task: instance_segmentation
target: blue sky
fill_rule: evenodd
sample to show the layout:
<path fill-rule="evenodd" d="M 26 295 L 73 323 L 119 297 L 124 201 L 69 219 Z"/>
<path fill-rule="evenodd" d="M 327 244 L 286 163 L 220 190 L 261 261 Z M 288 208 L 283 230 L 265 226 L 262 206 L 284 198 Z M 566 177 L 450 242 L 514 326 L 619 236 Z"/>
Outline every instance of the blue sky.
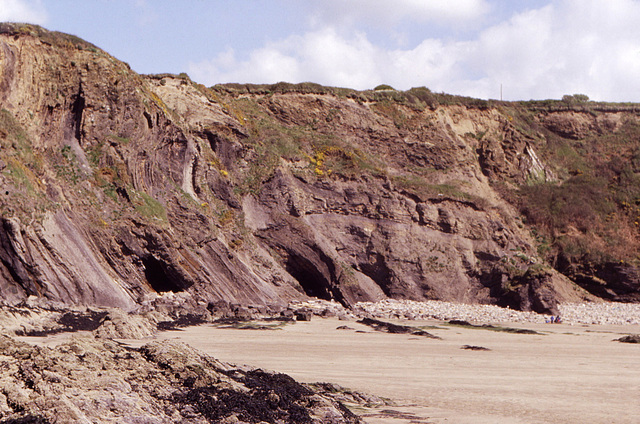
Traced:
<path fill-rule="evenodd" d="M 225 82 L 251 82 L 260 83 L 313 81 L 321 84 L 366 89 L 385 82 L 400 90 L 423 85 L 434 91 L 484 98 L 499 98 L 501 84 L 505 100 L 560 98 L 565 94 L 583 93 L 595 100 L 640 102 L 640 0 L 263 0 L 0 0 L 0 21 L 26 21 L 82 37 L 129 64 L 138 73 L 187 72 L 194 80 L 209 85 Z"/>

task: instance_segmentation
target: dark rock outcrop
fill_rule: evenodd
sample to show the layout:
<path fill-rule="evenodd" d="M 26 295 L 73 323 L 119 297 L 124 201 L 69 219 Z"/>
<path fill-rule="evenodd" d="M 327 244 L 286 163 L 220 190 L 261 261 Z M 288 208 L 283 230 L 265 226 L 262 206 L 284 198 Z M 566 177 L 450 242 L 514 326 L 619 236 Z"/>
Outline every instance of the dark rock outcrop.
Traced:
<path fill-rule="evenodd" d="M 630 343 L 635 344 L 640 343 L 640 335 L 636 334 L 632 335 L 630 335 L 624 336 L 614 340 L 624 343 Z"/>
<path fill-rule="evenodd" d="M 421 329 L 409 326 L 391 323 L 378 320 L 370 318 L 364 318 L 358 321 L 360 323 L 371 327 L 378 331 L 386 332 L 393 334 L 409 334 L 418 336 L 422 336 L 433 339 L 440 339 L 440 337 L 434 335 Z"/>
<path fill-rule="evenodd" d="M 640 271 L 637 266 L 626 263 L 615 263 L 608 262 L 586 267 L 582 266 L 571 268 L 571 277 L 582 286 L 591 292 L 602 298 L 613 301 L 628 302 L 640 302 Z"/>

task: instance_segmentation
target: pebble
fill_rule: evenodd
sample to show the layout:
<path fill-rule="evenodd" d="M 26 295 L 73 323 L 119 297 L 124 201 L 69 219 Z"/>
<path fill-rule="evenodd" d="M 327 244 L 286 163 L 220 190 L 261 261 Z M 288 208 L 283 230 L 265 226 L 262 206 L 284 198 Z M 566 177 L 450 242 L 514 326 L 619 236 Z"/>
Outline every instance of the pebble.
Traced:
<path fill-rule="evenodd" d="M 500 307 L 493 305 L 467 304 L 438 301 L 419 301 L 385 299 L 377 302 L 361 302 L 355 305 L 352 312 L 359 316 L 365 315 L 377 318 L 391 318 L 415 320 L 427 320 L 432 319 L 448 321 L 453 320 L 463 320 L 475 323 L 498 323 L 502 322 L 523 323 L 547 323 L 552 316 L 530 312 L 524 312 Z M 560 315 L 563 323 L 568 324 L 627 325 L 640 325 L 640 304 L 602 302 L 600 303 L 565 303 L 559 305 Z"/>
<path fill-rule="evenodd" d="M 428 301 L 420 301 L 385 299 L 377 302 L 358 302 L 351 310 L 334 301 L 312 299 L 301 302 L 294 302 L 291 306 L 297 308 L 305 308 L 311 311 L 316 315 L 326 316 L 328 310 L 334 316 L 350 319 L 367 317 L 383 319 L 428 320 L 462 320 L 480 324 L 501 323 L 544 323 L 550 320 L 550 315 L 514 310 L 493 305 L 479 304 L 466 304 L 432 300 Z M 583 324 L 606 325 L 640 325 L 640 303 L 592 302 L 590 303 L 563 303 L 558 306 L 562 322 L 571 325 Z"/>
<path fill-rule="evenodd" d="M 571 303 L 561 304 L 560 308 L 562 319 L 575 324 L 593 324 L 602 325 L 606 324 L 613 325 L 640 325 L 640 304 L 636 303 L 620 303 L 604 302 L 602 303 Z"/>

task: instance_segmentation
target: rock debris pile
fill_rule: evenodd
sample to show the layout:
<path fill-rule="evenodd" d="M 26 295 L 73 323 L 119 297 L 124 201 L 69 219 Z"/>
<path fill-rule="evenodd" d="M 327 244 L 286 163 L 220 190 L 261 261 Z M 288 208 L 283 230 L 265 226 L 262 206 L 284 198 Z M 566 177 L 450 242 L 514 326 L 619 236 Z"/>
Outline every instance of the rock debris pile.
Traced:
<path fill-rule="evenodd" d="M 329 301 L 318 299 L 310 299 L 303 301 L 293 301 L 288 304 L 288 309 L 298 312 L 299 311 L 308 311 L 317 316 L 326 317 L 337 317 L 344 320 L 354 320 L 359 317 L 351 310 L 346 308 L 341 304 L 335 301 Z"/>
<path fill-rule="evenodd" d="M 640 304 L 635 303 L 616 303 L 604 302 L 602 303 L 572 303 L 562 304 L 560 308 L 564 322 L 578 324 L 595 324 L 602 325 L 606 324 L 621 325 L 636 325 L 640 324 Z"/>
<path fill-rule="evenodd" d="M 439 301 L 430 301 L 420 302 L 404 300 L 393 300 L 387 299 L 377 302 L 360 302 L 354 308 L 354 312 L 358 315 L 384 319 L 391 319 L 426 320 L 430 319 L 443 320 L 462 320 L 472 322 L 488 323 L 507 322 L 523 322 L 544 323 L 549 320 L 550 316 L 531 312 L 526 312 L 503 308 L 493 305 L 469 304 L 462 304 Z M 640 324 L 640 304 L 633 304 L 601 302 L 595 303 L 567 303 L 559 305 L 560 314 L 564 323 L 571 324 L 596 324 L 635 325 Z"/>
<path fill-rule="evenodd" d="M 362 302 L 357 304 L 354 309 L 358 315 L 369 315 L 376 318 L 392 319 L 425 320 L 432 319 L 449 321 L 450 320 L 462 320 L 472 322 L 545 322 L 544 316 L 533 312 L 525 312 L 503 308 L 494 305 L 462 304 L 439 301 L 429 301 L 421 302 L 405 300 L 396 300 L 387 299 L 377 302 Z"/>

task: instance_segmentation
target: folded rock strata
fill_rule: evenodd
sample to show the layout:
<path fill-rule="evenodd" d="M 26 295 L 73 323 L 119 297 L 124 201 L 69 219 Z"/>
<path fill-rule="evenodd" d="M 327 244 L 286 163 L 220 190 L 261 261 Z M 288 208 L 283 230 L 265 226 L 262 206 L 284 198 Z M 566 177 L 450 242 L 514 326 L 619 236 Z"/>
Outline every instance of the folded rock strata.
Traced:
<path fill-rule="evenodd" d="M 188 293 L 190 309 L 217 302 L 248 305 L 283 305 L 313 297 L 349 304 L 386 298 L 491 303 L 555 313 L 557 301 L 577 301 L 594 298 L 540 258 L 537 244 L 516 209 L 496 189 L 496 182 L 557 181 L 556 173 L 536 151 L 544 138 L 516 126 L 500 108 L 432 104 L 427 91 L 412 97 L 414 104 L 384 96 L 310 85 L 238 86 L 203 87 L 183 75 L 142 76 L 97 47 L 76 38 L 27 25 L 3 24 L 0 28 L 0 187 L 0 299 L 14 306 L 33 296 L 64 304 L 117 307 L 131 312 L 168 293 Z M 539 119 L 538 130 L 580 138 L 586 130 L 617 130 L 618 120 L 601 118 L 592 124 L 563 124 L 557 114 Z M 635 293 L 636 273 L 626 271 L 620 284 L 599 291 L 611 297 Z"/>

